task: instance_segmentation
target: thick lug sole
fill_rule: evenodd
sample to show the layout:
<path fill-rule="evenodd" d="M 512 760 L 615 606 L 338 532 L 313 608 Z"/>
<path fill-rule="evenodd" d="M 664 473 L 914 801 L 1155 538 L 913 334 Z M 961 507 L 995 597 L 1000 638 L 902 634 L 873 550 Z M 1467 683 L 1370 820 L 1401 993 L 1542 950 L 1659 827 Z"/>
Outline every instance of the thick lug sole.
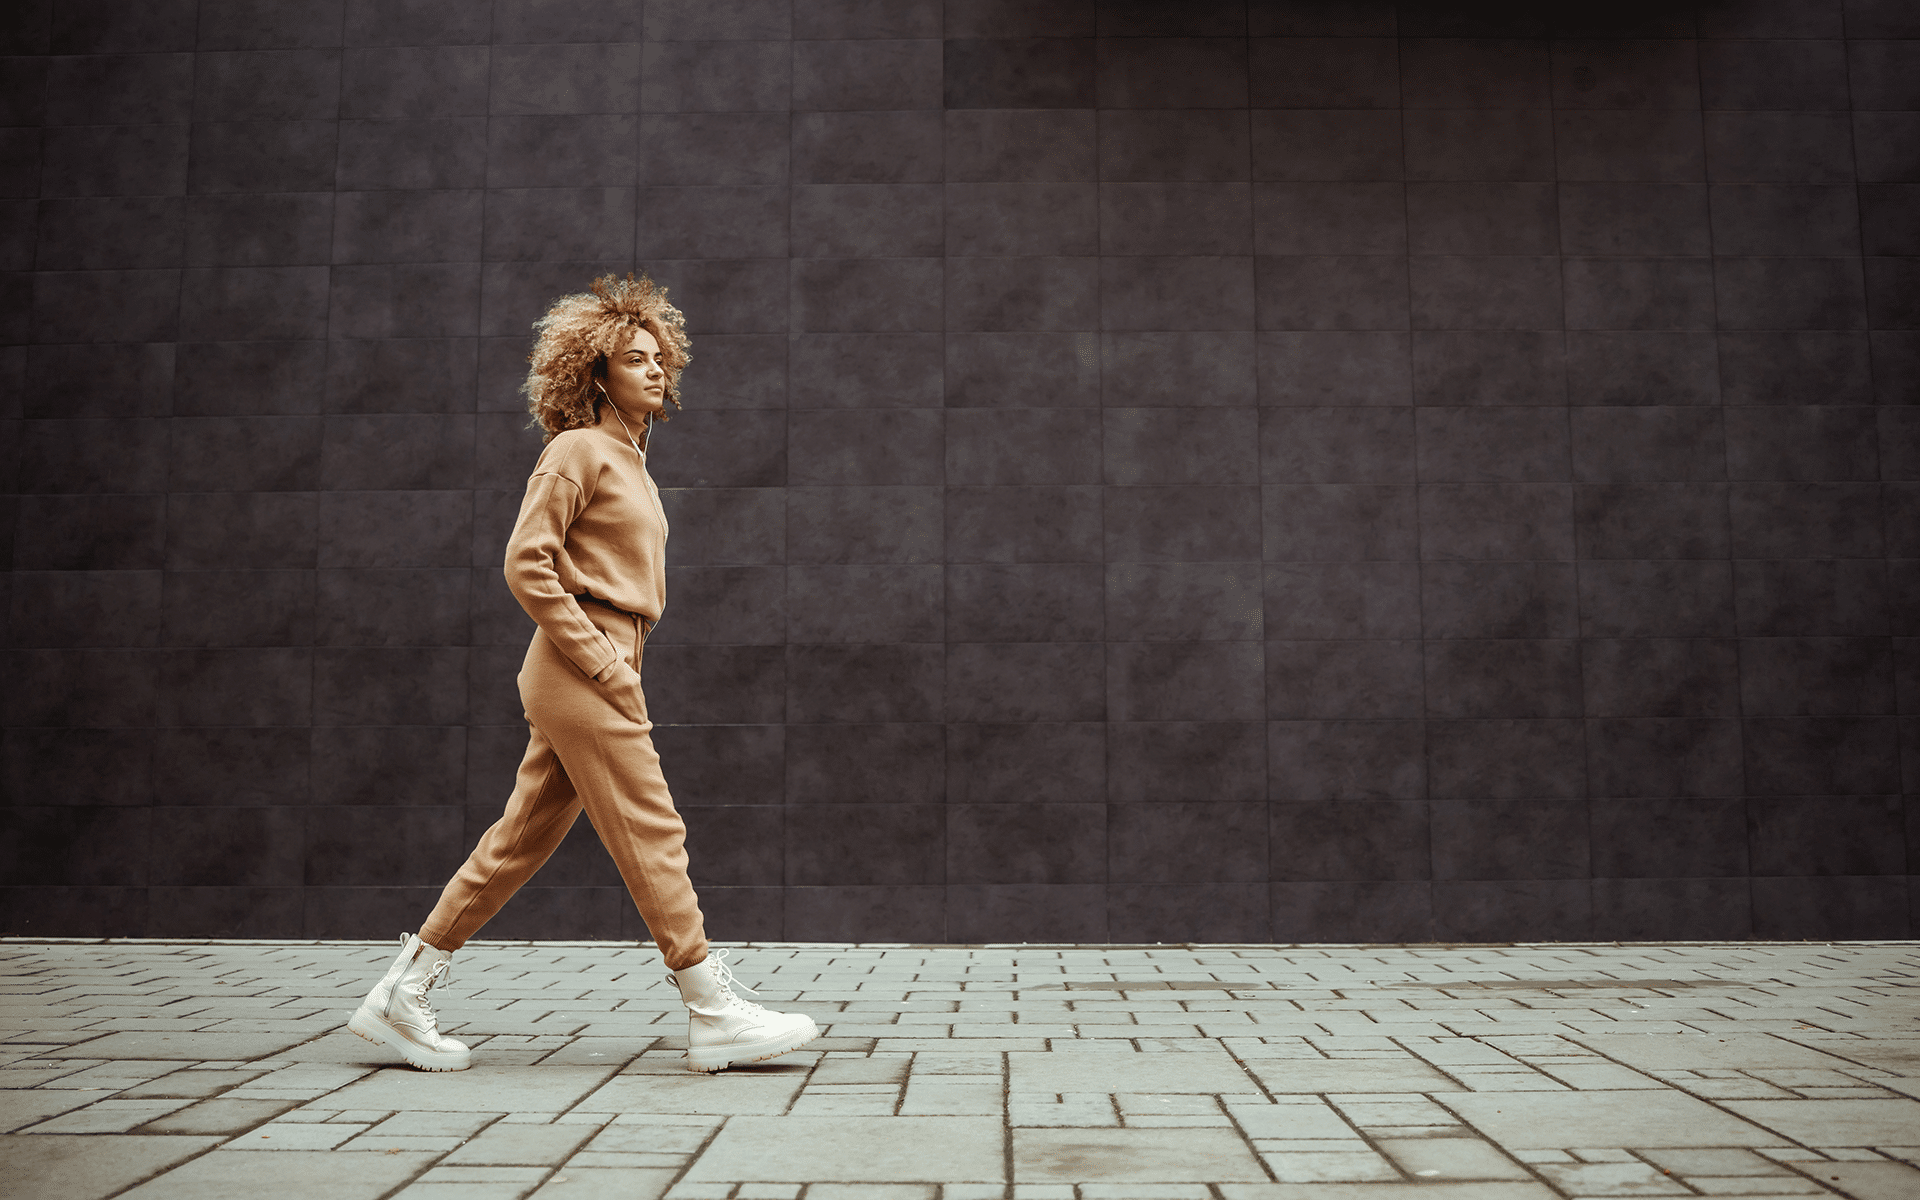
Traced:
<path fill-rule="evenodd" d="M 385 1020 L 364 1006 L 357 1010 L 348 1023 L 348 1029 L 365 1040 L 394 1050 L 411 1066 L 425 1071 L 442 1072 L 464 1070 L 471 1065 L 471 1053 L 464 1049 L 458 1053 L 436 1052 L 421 1047 L 406 1038 Z"/>
<path fill-rule="evenodd" d="M 696 1048 L 690 1047 L 688 1053 L 689 1070 L 698 1073 L 714 1073 L 735 1065 L 751 1064 L 791 1052 L 820 1036 L 819 1026 L 810 1019 L 805 1029 L 794 1034 L 748 1042 Z"/>

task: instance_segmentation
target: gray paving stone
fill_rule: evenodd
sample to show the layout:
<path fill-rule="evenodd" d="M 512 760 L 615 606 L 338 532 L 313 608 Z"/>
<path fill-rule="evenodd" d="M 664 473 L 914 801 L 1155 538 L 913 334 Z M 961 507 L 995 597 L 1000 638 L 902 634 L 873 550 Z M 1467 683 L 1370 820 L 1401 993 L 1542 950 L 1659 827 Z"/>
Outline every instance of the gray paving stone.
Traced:
<path fill-rule="evenodd" d="M 511 1096 L 515 1107 L 560 1110 L 571 1107 L 614 1073 L 614 1067 L 492 1067 L 482 1063 L 458 1072 L 421 1072 L 403 1068 L 378 1071 L 329 1095 L 328 1104 L 339 1107 L 407 1111 L 499 1112 L 504 1097 Z"/>
<path fill-rule="evenodd" d="M 1088 1054 L 1065 1056 L 1017 1052 L 1008 1054 L 1009 1088 L 1011 1093 L 1201 1093 L 1218 1094 L 1257 1093 L 1259 1088 L 1241 1067 L 1222 1051 L 1211 1047 L 1202 1052 L 1169 1054 Z"/>
<path fill-rule="evenodd" d="M 124 1133 L 190 1104 L 190 1100 L 167 1099 L 127 1100 L 115 1098 L 97 1101 L 83 1108 L 68 1112 L 31 1127 L 29 1132 L 39 1134 L 97 1134 Z"/>
<path fill-rule="evenodd" d="M 1808 1146 L 1827 1147 L 1893 1145 L 1913 1140 L 1915 1130 L 1920 1129 L 1920 1101 L 1905 1099 L 1877 1100 L 1827 1099 L 1819 1100 L 1762 1101 L 1728 1100 L 1725 1107 L 1791 1140 Z"/>
<path fill-rule="evenodd" d="M 334 1200 L 377 1200 L 425 1169 L 433 1159 L 423 1154 L 345 1154 L 314 1151 L 289 1151 L 266 1160 L 262 1155 L 217 1148 L 123 1194 L 129 1200 L 260 1200 L 269 1178 L 273 1194 L 280 1196 L 324 1196 Z"/>
<path fill-rule="evenodd" d="M 95 1095 L 61 1091 L 0 1091 L 0 1134 L 35 1124 L 55 1115 L 79 1108 L 97 1099 Z"/>
<path fill-rule="evenodd" d="M 1260 1058 L 1249 1055 L 1245 1060 L 1246 1067 L 1270 1093 L 1356 1093 L 1407 1092 L 1424 1093 L 1466 1090 L 1458 1083 L 1410 1055 L 1395 1061 Z"/>
<path fill-rule="evenodd" d="M 1416 1189 L 1403 1182 L 1388 1183 L 1296 1183 L 1224 1184 L 1218 1189 L 1225 1200 L 1409 1200 L 1410 1195 L 1418 1200 L 1556 1200 L 1556 1194 L 1542 1183 L 1489 1182 L 1421 1184 Z"/>
<path fill-rule="evenodd" d="M 785 1111 L 806 1080 L 805 1070 L 761 1065 L 745 1071 L 735 1070 L 713 1075 L 697 1074 L 680 1069 L 671 1074 L 634 1073 L 615 1076 L 578 1102 L 583 1110 L 608 1113 L 631 1112 L 677 1113 L 702 1115 L 775 1114 Z"/>
<path fill-rule="evenodd" d="M 46 1135 L 0 1138 L 0 1177 L 13 1182 L 5 1189 L 9 1194 L 36 1200 L 93 1200 L 108 1196 L 214 1146 L 217 1138 L 102 1135 Z M 11 1188 L 22 1186 L 32 1189 L 15 1192 Z"/>
<path fill-rule="evenodd" d="M 542 1200 L 661 1200 L 677 1172 L 677 1168 L 647 1169 L 586 1167 L 580 1168 L 568 1166 L 552 1176 L 531 1195 Z"/>
<path fill-rule="evenodd" d="M 1832 1055 L 1779 1038 L 1760 1034 L 1688 1032 L 1668 1035 L 1654 1034 L 1577 1034 L 1572 1040 L 1606 1056 L 1644 1070 L 1695 1069 L 1705 1067 L 1732 1067 L 1753 1068 L 1844 1067 Z"/>
<path fill-rule="evenodd" d="M 1560 1093 L 1509 1095 L 1473 1093 L 1447 1095 L 1439 1101 L 1503 1148 L 1565 1148 L 1598 1144 L 1628 1147 L 1781 1145 L 1785 1139 L 1746 1123 L 1700 1100 L 1673 1093 L 1631 1092 Z"/>
<path fill-rule="evenodd" d="M 274 1056 L 314 1037 L 316 1032 L 263 1033 L 259 1032 L 204 1033 L 183 1031 L 171 1033 L 124 1031 L 108 1033 L 79 1044 L 52 1048 L 45 1052 L 48 1057 L 77 1057 L 111 1059 L 214 1060 L 250 1061 Z"/>
<path fill-rule="evenodd" d="M 1920 1171 L 1906 1164 L 1889 1162 L 1836 1162 L 1822 1164 L 1816 1169 L 1808 1168 L 1808 1173 L 1823 1184 L 1831 1184 L 1856 1200 L 1909 1200 L 1920 1195 Z"/>
<path fill-rule="evenodd" d="M 1209 1182 L 1264 1181 L 1268 1176 L 1242 1139 L 1224 1129 L 1016 1129 L 1013 1133 L 1013 1167 L 1015 1183 L 1042 1182 L 1074 1183 L 1177 1182 L 1193 1179 L 1196 1166 L 1202 1165 Z"/>
<path fill-rule="evenodd" d="M 296 1106 L 297 1101 L 275 1100 L 242 1100 L 215 1098 L 173 1111 L 141 1127 L 143 1133 L 229 1135 L 244 1132 L 272 1120 Z"/>
<path fill-rule="evenodd" d="M 1537 1168 L 1553 1185 L 1573 1196 L 1688 1195 L 1694 1191 L 1676 1179 L 1642 1162 L 1570 1164 L 1541 1164 Z"/>
<path fill-rule="evenodd" d="M 1476 1138 L 1449 1138 L 1379 1139 L 1374 1144 L 1405 1173 L 1416 1178 L 1442 1181 L 1461 1180 L 1529 1180 L 1533 1178 L 1525 1167 L 1502 1154 L 1494 1147 Z"/>
<path fill-rule="evenodd" d="M 171 1072 L 149 1082 L 133 1086 L 119 1093 L 121 1098 L 206 1098 L 251 1081 L 266 1073 L 256 1069 L 242 1070 L 180 1070 Z"/>
<path fill-rule="evenodd" d="M 689 1170 L 686 1180 L 701 1183 L 721 1181 L 912 1182 L 981 1182 L 1001 1180 L 1004 1173 L 1001 1125 L 990 1118 L 960 1116 L 856 1118 L 828 1118 L 745 1116 L 732 1118 Z"/>
<path fill-rule="evenodd" d="M 595 1127 L 583 1125 L 497 1125 L 488 1129 L 443 1160 L 444 1164 L 481 1166 L 485 1165 L 552 1166 L 562 1162 L 596 1133 Z"/>

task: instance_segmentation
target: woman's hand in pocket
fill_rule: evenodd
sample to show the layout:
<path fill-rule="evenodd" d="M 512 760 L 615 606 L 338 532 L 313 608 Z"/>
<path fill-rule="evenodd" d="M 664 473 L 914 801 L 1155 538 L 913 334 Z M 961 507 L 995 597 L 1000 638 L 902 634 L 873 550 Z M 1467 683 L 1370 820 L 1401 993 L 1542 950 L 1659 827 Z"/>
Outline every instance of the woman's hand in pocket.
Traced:
<path fill-rule="evenodd" d="M 645 723 L 647 719 L 645 702 L 641 687 L 641 675 L 624 660 L 618 660 L 595 677 L 618 710 L 629 719 L 637 723 Z"/>

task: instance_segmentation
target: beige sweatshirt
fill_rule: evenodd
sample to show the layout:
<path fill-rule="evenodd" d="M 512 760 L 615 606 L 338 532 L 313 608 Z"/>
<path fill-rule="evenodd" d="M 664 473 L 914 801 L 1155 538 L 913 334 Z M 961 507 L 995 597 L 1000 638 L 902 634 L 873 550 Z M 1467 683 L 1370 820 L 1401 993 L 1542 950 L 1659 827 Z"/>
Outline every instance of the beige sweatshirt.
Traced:
<path fill-rule="evenodd" d="M 584 593 L 657 622 L 665 607 L 665 547 L 668 529 L 658 490 L 633 446 L 591 428 L 563 431 L 546 446 L 533 472 L 506 553 L 504 571 L 509 588 L 544 633 L 586 674 L 597 677 L 621 660 L 613 644 L 587 617 L 575 597 Z"/>

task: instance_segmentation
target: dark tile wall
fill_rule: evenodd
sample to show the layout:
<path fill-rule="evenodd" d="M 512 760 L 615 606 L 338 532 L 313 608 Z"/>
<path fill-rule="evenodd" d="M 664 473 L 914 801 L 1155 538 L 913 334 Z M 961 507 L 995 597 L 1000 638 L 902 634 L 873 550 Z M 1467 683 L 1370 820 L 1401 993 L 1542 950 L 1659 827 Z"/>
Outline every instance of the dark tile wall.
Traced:
<path fill-rule="evenodd" d="M 1920 787 L 1920 15 L 1902 0 L 1716 0 L 1706 5 L 1492 6 L 1373 0 L 21 0 L 0 19 L 0 316 L 7 625 L 0 926 L 18 933 L 370 937 L 412 927 L 506 794 L 524 737 L 513 679 L 530 628 L 499 580 L 499 553 L 537 446 L 514 393 L 534 316 L 598 271 L 641 266 L 671 285 L 697 339 L 686 412 L 662 432 L 654 462 L 674 519 L 672 605 L 647 658 L 648 691 L 717 937 L 899 941 L 1902 937 L 1916 930 Z M 491 931 L 506 936 L 643 937 L 609 862 L 584 826 Z"/>

